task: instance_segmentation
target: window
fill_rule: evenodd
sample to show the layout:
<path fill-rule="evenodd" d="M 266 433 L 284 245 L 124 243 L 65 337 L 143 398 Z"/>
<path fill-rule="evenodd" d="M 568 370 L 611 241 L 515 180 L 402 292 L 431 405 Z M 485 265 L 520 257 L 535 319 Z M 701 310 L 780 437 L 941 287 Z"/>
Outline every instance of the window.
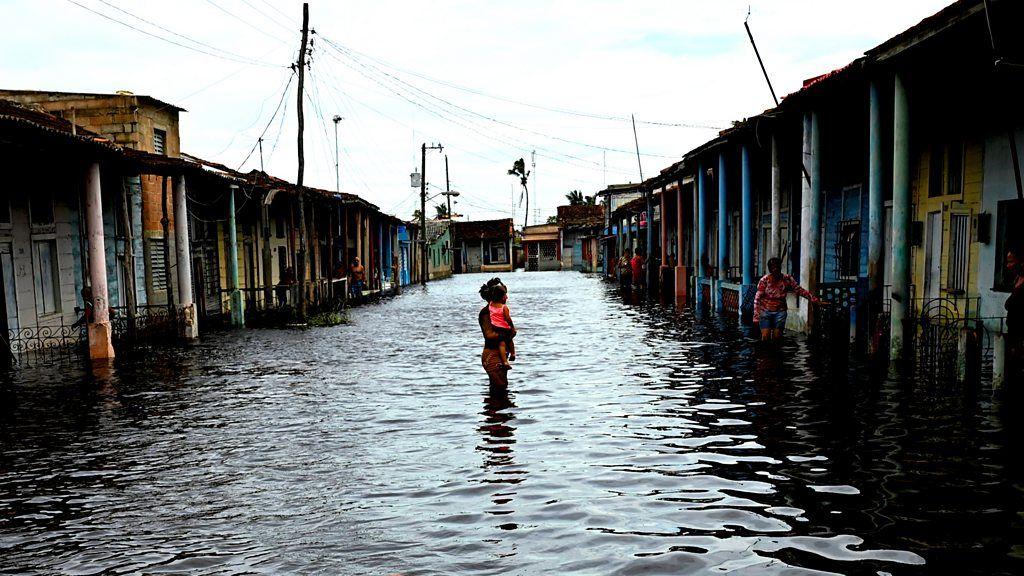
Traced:
<path fill-rule="evenodd" d="M 933 145 L 930 152 L 929 164 L 928 197 L 935 197 L 960 194 L 962 190 L 964 145 L 962 141 L 954 141 Z"/>
<path fill-rule="evenodd" d="M 9 192 L 7 187 L 0 187 L 0 227 L 7 228 L 11 227 L 11 217 Z"/>
<path fill-rule="evenodd" d="M 997 211 L 996 244 L 996 252 L 993 291 L 1010 292 L 1014 278 L 1006 269 L 1005 264 L 1006 253 L 1012 247 L 1019 247 L 1024 246 L 1024 231 L 1020 225 L 1024 218 L 1024 200 L 1007 200 L 998 202 Z"/>
<path fill-rule="evenodd" d="M 60 312 L 60 299 L 59 272 L 57 260 L 56 240 L 46 240 L 34 241 L 33 244 L 36 263 L 37 309 L 40 314 L 50 314 Z"/>
<path fill-rule="evenodd" d="M 503 242 L 491 242 L 488 249 L 488 252 L 490 260 L 490 264 L 507 264 L 507 250 L 506 243 L 502 241 Z"/>
<path fill-rule="evenodd" d="M 160 155 L 166 155 L 166 130 L 154 129 L 153 134 L 153 145 L 154 153 Z"/>
<path fill-rule="evenodd" d="M 275 234 L 276 238 L 281 239 L 285 238 L 285 225 L 283 215 L 279 215 L 275 220 Z"/>
<path fill-rule="evenodd" d="M 860 250 L 861 244 L 860 239 L 861 225 L 860 220 L 847 220 L 839 223 L 838 230 L 839 235 L 836 245 L 836 252 L 838 275 L 843 279 L 857 278 L 860 268 Z"/>
<path fill-rule="evenodd" d="M 969 232 L 970 218 L 969 214 L 959 214 L 955 213 L 950 216 L 949 270 L 947 276 L 947 292 L 962 294 L 967 290 L 969 251 Z"/>
<path fill-rule="evenodd" d="M 165 265 L 166 243 L 164 238 L 149 238 L 149 255 L 153 291 L 165 291 L 167 288 L 167 279 Z"/>
<path fill-rule="evenodd" d="M 30 202 L 30 211 L 31 225 L 38 226 L 52 225 L 54 222 L 54 211 L 52 194 L 48 192 L 40 192 L 31 195 Z"/>

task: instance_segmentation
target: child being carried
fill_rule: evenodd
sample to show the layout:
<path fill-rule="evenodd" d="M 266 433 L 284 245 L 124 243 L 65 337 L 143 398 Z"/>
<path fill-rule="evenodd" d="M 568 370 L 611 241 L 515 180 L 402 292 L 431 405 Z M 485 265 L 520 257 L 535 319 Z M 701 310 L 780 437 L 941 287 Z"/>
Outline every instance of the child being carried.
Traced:
<path fill-rule="evenodd" d="M 515 361 L 514 332 L 514 325 L 510 316 L 510 312 L 507 304 L 507 293 L 504 285 L 499 284 L 492 287 L 488 306 L 491 324 L 501 337 L 499 347 L 503 368 L 511 369 L 510 361 Z"/>

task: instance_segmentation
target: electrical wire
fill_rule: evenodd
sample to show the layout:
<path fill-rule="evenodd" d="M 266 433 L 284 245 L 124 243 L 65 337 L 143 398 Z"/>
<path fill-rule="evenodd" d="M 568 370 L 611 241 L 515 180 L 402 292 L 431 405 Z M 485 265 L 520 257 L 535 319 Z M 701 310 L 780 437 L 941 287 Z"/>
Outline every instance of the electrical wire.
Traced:
<path fill-rule="evenodd" d="M 425 91 L 371 64 L 365 65 L 416 92 L 469 114 L 500 125 L 534 135 L 565 143 L 588 148 L 633 156 L 635 151 L 614 148 L 596 145 L 564 138 L 529 129 L 477 112 Z M 343 49 L 333 44 L 329 39 L 321 37 L 330 46 L 356 63 L 361 65 L 365 64 Z M 677 159 L 681 156 L 676 156 L 642 153 L 641 156 L 665 159 Z"/>
<path fill-rule="evenodd" d="M 236 171 L 240 171 L 241 169 L 253 154 L 271 124 L 281 108 L 289 91 L 291 83 L 295 76 L 293 73 L 286 84 L 276 108 L 273 114 L 264 128 L 256 142 L 250 150 L 243 161 L 239 165 Z"/>
<path fill-rule="evenodd" d="M 212 57 L 244 64 L 269 67 L 285 67 L 281 65 L 258 61 L 253 59 L 215 48 L 220 54 L 180 42 L 137 27 L 124 21 L 89 7 L 75 0 L 65 0 L 68 2 L 96 15 L 140 33 L 165 42 Z M 149 22 L 111 4 L 110 6 L 144 22 Z M 190 42 L 203 45 L 204 43 L 188 38 Z M 178 37 L 189 38 L 185 36 L 177 33 L 171 32 Z M 158 27 L 164 30 L 167 28 Z"/>
<path fill-rule="evenodd" d="M 289 42 L 276 36 L 257 26 L 229 11 L 212 0 L 206 0 L 208 4 L 213 6 L 230 17 L 242 23 L 261 34 L 278 42 L 284 44 Z"/>
<path fill-rule="evenodd" d="M 489 93 L 443 80 L 402 68 L 370 55 L 334 42 L 340 47 L 353 53 L 376 62 L 381 65 L 393 70 L 454 89 L 492 99 L 535 109 L 579 117 L 619 122 L 631 122 L 631 118 L 629 117 L 578 111 L 565 108 L 553 107 L 530 103 Z M 641 120 L 637 119 L 636 123 L 655 126 L 715 130 L 721 130 L 724 128 L 703 123 L 656 121 Z"/>

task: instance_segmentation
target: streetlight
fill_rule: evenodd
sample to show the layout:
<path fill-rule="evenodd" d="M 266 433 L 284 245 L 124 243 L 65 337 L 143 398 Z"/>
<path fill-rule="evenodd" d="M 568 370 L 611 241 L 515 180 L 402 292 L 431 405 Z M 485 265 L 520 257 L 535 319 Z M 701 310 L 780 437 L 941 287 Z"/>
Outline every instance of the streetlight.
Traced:
<path fill-rule="evenodd" d="M 332 119 L 335 130 L 336 152 L 336 160 L 335 164 L 336 168 L 336 192 L 340 193 L 340 182 L 339 159 L 338 130 L 338 125 L 344 118 L 339 115 L 335 115 Z"/>

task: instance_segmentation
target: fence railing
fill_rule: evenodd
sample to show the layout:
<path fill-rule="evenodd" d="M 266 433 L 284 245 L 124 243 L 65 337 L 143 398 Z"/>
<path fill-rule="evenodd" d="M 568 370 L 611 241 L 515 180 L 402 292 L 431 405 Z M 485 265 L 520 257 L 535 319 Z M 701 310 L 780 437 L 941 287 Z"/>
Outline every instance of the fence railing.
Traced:
<path fill-rule="evenodd" d="M 62 317 L 57 323 L 11 329 L 5 333 L 5 342 L 0 343 L 5 348 L 0 354 L 0 359 L 18 366 L 26 366 L 75 362 L 81 361 L 85 357 L 87 349 L 87 329 L 85 323 L 66 324 Z"/>

